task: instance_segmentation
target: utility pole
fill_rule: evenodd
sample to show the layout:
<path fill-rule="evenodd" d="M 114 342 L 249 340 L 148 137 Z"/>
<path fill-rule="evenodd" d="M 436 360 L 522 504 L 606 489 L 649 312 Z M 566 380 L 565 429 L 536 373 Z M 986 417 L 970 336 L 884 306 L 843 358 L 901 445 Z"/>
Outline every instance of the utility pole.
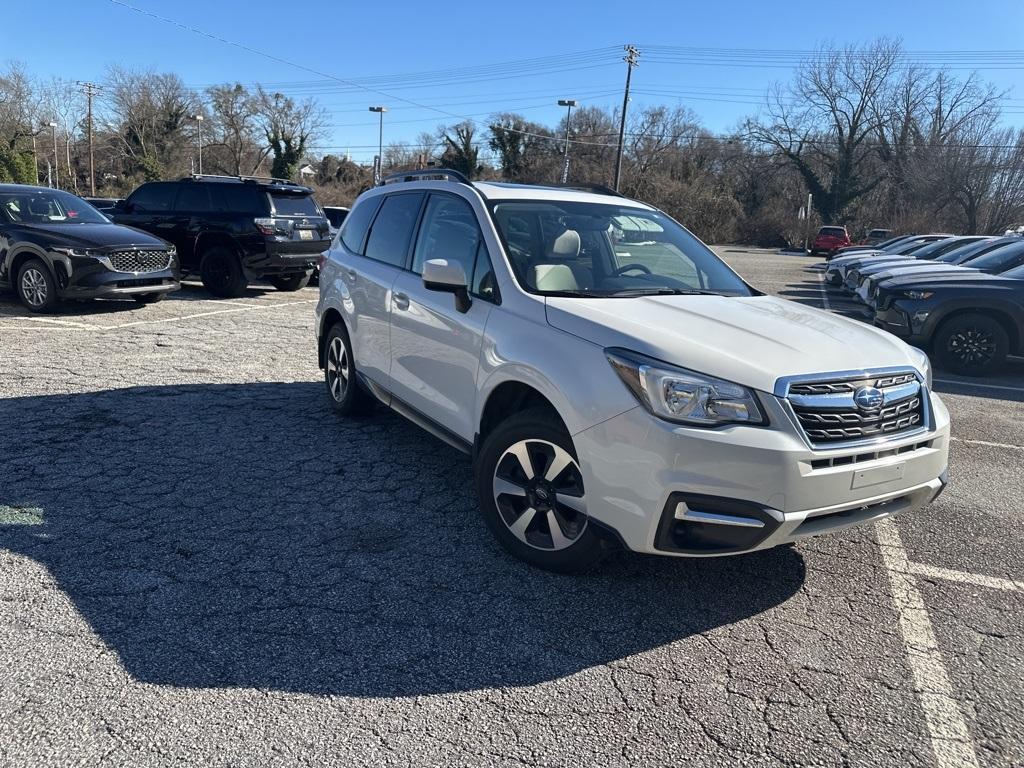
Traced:
<path fill-rule="evenodd" d="M 810 236 L 809 238 L 811 215 L 813 197 L 811 193 L 808 193 L 805 211 L 805 228 L 804 251 L 809 252 Z"/>
<path fill-rule="evenodd" d="M 202 153 L 203 149 L 202 132 L 202 123 L 205 117 L 201 114 L 197 114 L 193 116 L 197 124 L 198 142 L 198 174 L 202 176 L 203 172 Z"/>
<path fill-rule="evenodd" d="M 637 64 L 640 53 L 632 44 L 625 46 L 626 54 L 622 59 L 628 64 L 621 118 L 616 164 L 613 187 L 616 192 L 619 190 L 626 121 L 632 70 Z"/>
<path fill-rule="evenodd" d="M 88 82 L 79 81 L 78 84 L 81 86 L 87 97 L 87 128 L 89 152 L 89 163 L 90 195 L 94 197 L 96 193 L 95 182 L 95 168 L 93 134 L 93 97 L 102 89 L 98 85 Z"/>
<path fill-rule="evenodd" d="M 51 128 L 53 142 L 54 162 L 54 187 L 58 188 L 60 187 L 59 176 L 59 160 L 57 140 L 56 131 L 58 123 L 50 121 L 47 126 Z"/>
<path fill-rule="evenodd" d="M 565 136 L 564 159 L 561 180 L 562 184 L 566 184 L 568 180 L 569 160 L 570 129 L 571 109 L 579 104 L 576 100 L 560 99 L 557 105 L 567 107 L 567 112 Z"/>

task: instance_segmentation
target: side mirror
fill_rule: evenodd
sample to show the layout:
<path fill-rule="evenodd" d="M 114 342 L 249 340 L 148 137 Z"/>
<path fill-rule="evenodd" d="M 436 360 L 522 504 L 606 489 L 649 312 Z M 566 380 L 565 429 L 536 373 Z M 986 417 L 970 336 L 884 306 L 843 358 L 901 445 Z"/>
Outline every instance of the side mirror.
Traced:
<path fill-rule="evenodd" d="M 452 293 L 455 297 L 457 311 L 464 313 L 468 311 L 471 305 L 471 301 L 468 290 L 468 280 L 463 267 L 461 263 L 442 259 L 432 259 L 424 262 L 422 277 L 424 285 L 428 290 Z"/>

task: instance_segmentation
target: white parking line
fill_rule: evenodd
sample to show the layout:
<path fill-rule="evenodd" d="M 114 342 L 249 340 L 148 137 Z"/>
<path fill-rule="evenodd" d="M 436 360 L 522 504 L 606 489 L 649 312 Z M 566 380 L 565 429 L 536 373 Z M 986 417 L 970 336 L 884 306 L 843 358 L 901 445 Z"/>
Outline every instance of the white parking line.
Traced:
<path fill-rule="evenodd" d="M 911 573 L 928 578 L 939 579 L 978 586 L 996 590 L 1016 592 L 1024 592 L 1024 583 L 1017 582 L 1012 580 L 980 574 L 971 573 L 942 568 L 915 562 L 909 562 L 909 569 Z"/>
<path fill-rule="evenodd" d="M 48 326 L 56 326 L 64 328 L 92 329 L 96 330 L 99 326 L 87 323 L 68 320 L 28 316 L 11 316 L 15 317 L 19 320 L 41 323 Z"/>
<path fill-rule="evenodd" d="M 998 448 L 1024 451 L 1024 446 L 1019 445 L 1002 443 L 980 440 L 968 439 L 951 436 L 950 439 L 951 442 L 961 442 L 966 444 L 979 445 Z"/>
<path fill-rule="evenodd" d="M 143 325 L 167 323 L 229 313 L 247 312 L 306 304 L 315 304 L 316 300 L 304 300 L 302 301 L 284 302 L 266 305 L 234 307 L 230 309 L 226 309 L 195 313 L 187 315 L 175 316 L 150 320 L 136 321 L 122 324 L 106 326 L 94 326 L 103 330 L 115 330 Z"/>
<path fill-rule="evenodd" d="M 955 698 L 924 602 L 917 587 L 895 523 L 890 520 L 883 520 L 876 524 L 882 557 L 888 574 L 909 664 L 915 683 L 915 690 L 924 714 L 937 764 L 941 768 L 977 768 L 978 762 L 964 717 Z"/>

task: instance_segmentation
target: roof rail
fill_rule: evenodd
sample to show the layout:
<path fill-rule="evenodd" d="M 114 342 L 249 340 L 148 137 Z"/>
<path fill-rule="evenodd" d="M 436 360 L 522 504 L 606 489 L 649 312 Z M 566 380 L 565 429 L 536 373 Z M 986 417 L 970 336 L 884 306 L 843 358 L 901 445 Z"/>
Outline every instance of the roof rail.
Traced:
<path fill-rule="evenodd" d="M 452 169 L 442 168 L 427 168 L 418 170 L 404 171 L 390 174 L 381 181 L 381 186 L 394 183 L 408 182 L 420 180 L 445 179 L 468 185 L 471 184 L 470 180 L 462 173 Z"/>
<path fill-rule="evenodd" d="M 580 182 L 571 182 L 567 183 L 548 183 L 540 185 L 541 186 L 579 190 L 620 197 L 625 197 L 621 193 L 603 184 Z"/>
<path fill-rule="evenodd" d="M 181 179 L 183 181 L 191 180 L 208 179 L 234 180 L 255 182 L 258 181 L 287 184 L 291 185 L 300 186 L 297 182 L 287 179 L 272 177 L 251 176 L 243 175 L 236 176 L 226 175 L 202 174 L 192 174 Z"/>

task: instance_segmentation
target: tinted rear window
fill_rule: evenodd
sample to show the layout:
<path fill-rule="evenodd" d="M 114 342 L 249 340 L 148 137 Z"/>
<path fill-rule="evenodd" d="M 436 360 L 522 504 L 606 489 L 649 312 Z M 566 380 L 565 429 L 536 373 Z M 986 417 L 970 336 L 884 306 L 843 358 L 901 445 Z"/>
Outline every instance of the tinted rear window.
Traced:
<path fill-rule="evenodd" d="M 324 212 L 331 225 L 336 228 L 339 228 L 344 221 L 349 211 L 337 209 L 325 208 Z"/>
<path fill-rule="evenodd" d="M 179 187 L 177 199 L 175 203 L 175 209 L 180 211 L 199 212 L 206 212 L 212 210 L 210 200 L 210 195 L 208 187 L 200 184 L 184 184 Z"/>
<path fill-rule="evenodd" d="M 270 196 L 276 215 L 287 216 L 318 216 L 322 215 L 313 197 L 309 195 L 286 194 L 271 192 Z"/>
<path fill-rule="evenodd" d="M 423 193 L 401 193 L 386 197 L 372 226 L 366 247 L 365 256 L 386 263 L 401 267 L 405 266 L 412 237 L 412 233 L 418 216 L 423 197 Z"/>
<path fill-rule="evenodd" d="M 846 233 L 845 229 L 838 227 L 822 227 L 819 232 L 819 236 L 831 236 L 844 237 Z"/>

